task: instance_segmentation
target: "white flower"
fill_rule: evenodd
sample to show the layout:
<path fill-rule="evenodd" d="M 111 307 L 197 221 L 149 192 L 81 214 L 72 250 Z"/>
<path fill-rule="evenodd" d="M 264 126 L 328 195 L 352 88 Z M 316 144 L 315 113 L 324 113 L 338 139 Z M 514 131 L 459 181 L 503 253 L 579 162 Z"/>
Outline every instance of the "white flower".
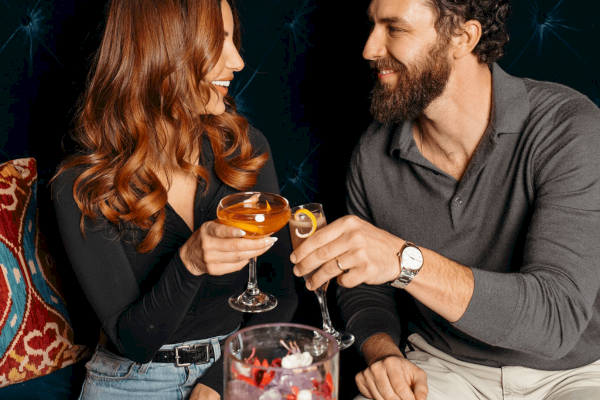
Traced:
<path fill-rule="evenodd" d="M 270 389 L 270 390 L 264 392 L 259 398 L 259 400 L 282 400 L 282 396 L 278 390 L 274 389 Z"/>
<path fill-rule="evenodd" d="M 291 369 L 308 366 L 312 363 L 313 358 L 307 351 L 302 353 L 296 353 L 290 354 L 282 358 L 282 364 L 281 364 L 283 368 Z"/>
<path fill-rule="evenodd" d="M 297 396 L 297 400 L 311 400 L 313 399 L 312 392 L 308 390 L 300 390 Z"/>

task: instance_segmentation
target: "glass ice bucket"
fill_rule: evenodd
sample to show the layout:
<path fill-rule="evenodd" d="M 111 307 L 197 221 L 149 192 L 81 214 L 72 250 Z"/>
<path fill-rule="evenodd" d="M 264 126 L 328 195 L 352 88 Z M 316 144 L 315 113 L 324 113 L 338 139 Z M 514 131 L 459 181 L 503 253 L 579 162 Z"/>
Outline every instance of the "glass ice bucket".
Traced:
<path fill-rule="evenodd" d="M 245 328 L 230 336 L 225 343 L 224 354 L 224 400 L 338 400 L 339 366 L 339 350 L 337 342 L 331 335 L 314 327 L 296 324 L 265 324 Z"/>

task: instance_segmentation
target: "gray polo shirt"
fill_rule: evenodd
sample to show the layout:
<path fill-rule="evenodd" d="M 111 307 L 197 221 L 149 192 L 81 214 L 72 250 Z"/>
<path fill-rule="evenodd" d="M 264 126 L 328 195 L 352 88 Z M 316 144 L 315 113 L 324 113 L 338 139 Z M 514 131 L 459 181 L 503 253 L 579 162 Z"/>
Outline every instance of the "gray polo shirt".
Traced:
<path fill-rule="evenodd" d="M 417 332 L 431 345 L 461 360 L 497 367 L 515 365 L 547 370 L 570 369 L 600 359 L 600 148 L 600 110 L 587 97 L 562 85 L 512 77 L 495 64 L 493 68 L 493 110 L 490 124 L 461 180 L 457 180 L 440 170 L 421 155 L 412 137 L 412 122 L 396 125 L 372 123 L 355 148 L 347 179 L 348 211 L 397 236 L 434 251 L 472 269 L 475 280 L 474 295 L 463 317 L 455 323 L 450 323 L 402 291 L 385 285 L 375 286 L 362 285 L 352 289 L 339 288 L 339 301 L 348 329 L 356 335 L 358 347 L 374 333 L 386 332 L 399 343 L 401 335 L 401 322 L 407 322 L 408 333 Z"/>

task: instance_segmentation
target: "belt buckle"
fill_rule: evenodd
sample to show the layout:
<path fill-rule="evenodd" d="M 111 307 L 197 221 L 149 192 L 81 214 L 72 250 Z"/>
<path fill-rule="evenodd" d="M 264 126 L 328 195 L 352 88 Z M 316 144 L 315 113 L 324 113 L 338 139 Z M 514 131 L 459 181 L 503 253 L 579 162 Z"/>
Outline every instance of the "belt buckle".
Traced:
<path fill-rule="evenodd" d="M 182 349 L 188 349 L 192 346 L 187 345 L 183 345 L 174 348 L 175 354 L 175 366 L 178 367 L 186 367 L 192 365 L 191 363 L 179 363 L 179 359 L 182 357 L 179 354 L 179 350 Z"/>
<path fill-rule="evenodd" d="M 210 362 L 210 349 L 212 345 L 209 341 L 208 343 L 202 343 L 194 345 L 195 350 L 196 349 L 204 347 L 205 348 L 206 360 L 201 360 L 196 363 L 202 363 L 204 364 Z"/>

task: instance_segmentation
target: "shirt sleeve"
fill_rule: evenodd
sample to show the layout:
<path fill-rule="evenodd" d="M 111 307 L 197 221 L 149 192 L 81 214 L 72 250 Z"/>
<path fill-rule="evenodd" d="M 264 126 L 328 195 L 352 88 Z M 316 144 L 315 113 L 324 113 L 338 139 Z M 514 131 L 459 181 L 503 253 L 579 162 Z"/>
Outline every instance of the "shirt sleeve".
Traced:
<path fill-rule="evenodd" d="M 347 329 L 355 335 L 355 346 L 361 351 L 363 343 L 373 335 L 380 333 L 387 333 L 399 346 L 401 335 L 401 328 L 399 316 L 396 310 L 395 295 L 397 290 L 389 285 L 372 285 L 362 284 L 353 288 L 337 287 L 337 298 Z M 347 207 L 349 214 L 358 216 L 368 222 L 373 223 L 368 210 L 362 177 L 360 173 L 360 144 L 355 150 L 351 160 L 346 183 L 348 195 L 347 200 Z"/>
<path fill-rule="evenodd" d="M 101 323 L 105 333 L 122 355 L 136 362 L 143 363 L 149 362 L 154 355 L 178 327 L 200 286 L 206 279 L 202 276 L 195 276 L 186 269 L 177 252 L 174 257 L 166 266 L 162 275 L 154 287 L 147 293 L 141 293 L 126 253 L 117 233 L 110 223 L 100 220 L 95 223 L 86 218 L 84 236 L 80 229 L 81 213 L 72 194 L 73 184 L 77 173 L 75 169 L 70 169 L 57 177 L 54 186 L 53 195 L 58 224 L 62 240 L 70 262 L 81 287 Z"/>
<path fill-rule="evenodd" d="M 522 265 L 512 267 L 518 269 L 519 273 L 497 273 L 473 268 L 475 283 L 473 296 L 465 313 L 455 326 L 470 335 L 492 345 L 530 353 L 549 359 L 558 359 L 567 355 L 575 346 L 597 312 L 596 299 L 600 289 L 600 276 L 598 262 L 600 254 L 600 164 L 597 159 L 600 148 L 600 111 L 586 99 L 565 102 L 554 116 L 552 133 L 536 146 L 531 167 L 534 191 L 533 212 L 525 240 Z"/>

